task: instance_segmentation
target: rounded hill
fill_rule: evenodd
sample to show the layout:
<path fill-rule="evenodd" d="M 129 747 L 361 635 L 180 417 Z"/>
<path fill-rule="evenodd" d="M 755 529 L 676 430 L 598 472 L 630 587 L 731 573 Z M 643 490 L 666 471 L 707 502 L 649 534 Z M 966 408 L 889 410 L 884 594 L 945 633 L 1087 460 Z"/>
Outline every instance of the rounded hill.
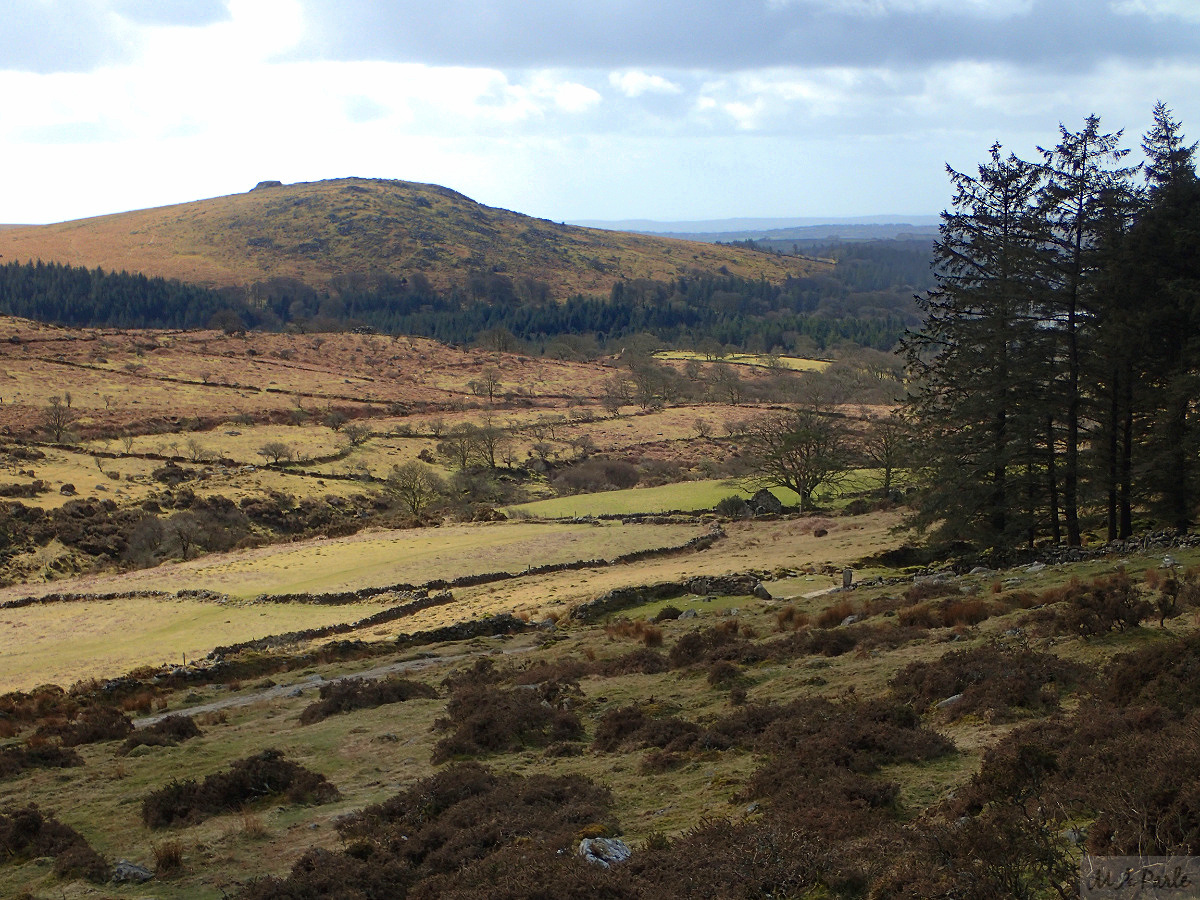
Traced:
<path fill-rule="evenodd" d="M 372 274 L 401 278 L 424 277 L 435 289 L 468 284 L 471 278 L 500 273 L 516 282 L 546 285 L 542 294 L 561 299 L 575 293 L 607 293 L 615 282 L 642 279 L 664 280 L 696 273 L 727 274 L 775 282 L 829 268 L 827 263 L 739 248 L 564 225 L 481 204 L 445 187 L 390 180 L 350 178 L 288 185 L 265 181 L 246 193 L 49 225 L 15 227 L 0 231 L 0 259 L 35 260 L 142 273 L 217 287 L 252 284 L 276 278 L 292 278 L 321 289 L 334 279 Z"/>

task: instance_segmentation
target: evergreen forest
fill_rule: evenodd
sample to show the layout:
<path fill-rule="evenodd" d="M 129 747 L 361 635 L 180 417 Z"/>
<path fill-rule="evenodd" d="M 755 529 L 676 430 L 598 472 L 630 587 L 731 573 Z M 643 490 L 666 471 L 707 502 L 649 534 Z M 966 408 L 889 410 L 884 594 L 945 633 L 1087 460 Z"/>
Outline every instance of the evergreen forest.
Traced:
<path fill-rule="evenodd" d="M 562 352 L 561 337 L 590 338 L 599 346 L 637 334 L 650 334 L 667 346 L 692 347 L 707 343 L 765 352 L 812 352 L 847 343 L 888 351 L 918 319 L 912 295 L 929 285 L 929 245 L 921 241 L 884 241 L 820 248 L 838 263 L 831 273 L 776 284 L 729 275 L 699 275 L 662 282 L 645 280 L 618 282 L 607 297 L 576 296 L 554 303 L 545 285 L 516 283 L 502 273 L 467 272 L 461 285 L 439 292 L 419 273 L 400 279 L 380 275 L 336 279 L 320 290 L 293 279 L 275 278 L 246 287 L 212 290 L 175 281 L 40 262 L 0 265 L 0 313 L 77 327 L 262 329 L 267 330 L 338 331 L 359 328 L 424 336 L 453 344 L 473 344 L 489 333 L 506 332 L 536 352 Z"/>
<path fill-rule="evenodd" d="M 1107 133 L 1094 115 L 1076 132 L 1060 126 L 1059 142 L 1031 162 L 1003 152 L 997 143 L 976 174 L 948 171 L 955 193 L 934 248 L 936 286 L 919 299 L 925 324 L 903 341 L 911 381 L 910 411 L 924 436 L 925 489 L 916 521 L 948 539 L 968 539 L 982 547 L 1012 547 L 1047 540 L 1075 547 L 1092 539 L 1125 539 L 1140 528 L 1134 517 L 1144 511 L 1182 533 L 1193 521 L 1200 497 L 1200 193 L 1194 144 L 1188 144 L 1171 112 L 1161 102 L 1154 110 L 1154 126 L 1144 137 L 1145 164 L 1130 167 L 1121 132 Z"/>

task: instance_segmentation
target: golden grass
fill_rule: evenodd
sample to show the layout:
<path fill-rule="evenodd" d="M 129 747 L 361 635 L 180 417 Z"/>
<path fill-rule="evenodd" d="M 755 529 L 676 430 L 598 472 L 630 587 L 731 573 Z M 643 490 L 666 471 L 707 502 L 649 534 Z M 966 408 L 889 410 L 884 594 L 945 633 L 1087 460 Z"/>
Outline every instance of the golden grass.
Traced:
<path fill-rule="evenodd" d="M 562 298 L 578 292 L 607 294 L 618 279 L 667 279 L 697 272 L 724 272 L 773 282 L 830 268 L 829 262 L 756 252 L 740 248 L 561 225 L 478 204 L 461 195 L 432 186 L 370 179 L 344 179 L 291 185 L 165 207 L 49 225 L 0 230 L 0 254 L 7 260 L 43 260 L 130 271 L 214 285 L 246 285 L 277 276 L 293 277 L 322 289 L 337 275 L 377 270 L 399 277 L 422 271 L 439 288 L 462 281 L 462 260 L 471 257 L 486 272 L 502 262 L 514 282 L 526 276 L 550 283 Z M 320 254 L 303 249 L 314 241 L 322 242 Z M 271 241 L 269 246 L 248 246 L 251 238 Z"/>
<path fill-rule="evenodd" d="M 361 619 L 385 607 L 381 604 L 368 603 L 343 606 L 225 603 L 168 597 L 164 598 L 138 597 L 40 605 L 0 611 L 0 691 L 25 690 L 42 683 L 71 684 L 78 680 L 114 677 L 142 665 L 177 664 L 202 657 L 215 647 L 289 631 Z"/>

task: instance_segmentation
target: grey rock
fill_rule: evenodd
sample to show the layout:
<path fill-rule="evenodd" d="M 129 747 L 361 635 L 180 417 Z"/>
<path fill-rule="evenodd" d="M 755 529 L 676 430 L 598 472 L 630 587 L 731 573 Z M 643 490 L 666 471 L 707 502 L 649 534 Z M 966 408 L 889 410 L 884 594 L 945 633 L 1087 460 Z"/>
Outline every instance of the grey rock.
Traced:
<path fill-rule="evenodd" d="M 143 883 L 153 878 L 155 874 L 146 868 L 123 859 L 116 862 L 111 880 L 115 884 L 136 883 Z"/>
<path fill-rule="evenodd" d="M 681 619 L 690 619 L 695 618 L 699 615 L 695 609 L 690 608 L 683 611 L 680 616 Z"/>
<path fill-rule="evenodd" d="M 631 856 L 631 850 L 623 841 L 613 838 L 589 838 L 581 841 L 578 850 L 578 855 L 588 862 L 608 869 L 611 865 L 627 861 Z"/>
<path fill-rule="evenodd" d="M 940 701 L 935 705 L 939 709 L 944 709 L 954 705 L 962 699 L 963 695 L 962 693 L 958 693 Z"/>
<path fill-rule="evenodd" d="M 839 623 L 843 626 L 851 625 L 859 621 L 860 616 L 853 614 L 847 616 Z"/>
<path fill-rule="evenodd" d="M 1046 567 L 1045 563 L 1039 562 L 1035 562 L 1026 568 L 1026 572 L 1031 573 L 1037 573 L 1043 571 Z"/>
<path fill-rule="evenodd" d="M 761 582 L 757 582 L 752 591 L 752 595 L 759 599 L 766 600 L 773 600 L 772 596 L 765 586 Z"/>

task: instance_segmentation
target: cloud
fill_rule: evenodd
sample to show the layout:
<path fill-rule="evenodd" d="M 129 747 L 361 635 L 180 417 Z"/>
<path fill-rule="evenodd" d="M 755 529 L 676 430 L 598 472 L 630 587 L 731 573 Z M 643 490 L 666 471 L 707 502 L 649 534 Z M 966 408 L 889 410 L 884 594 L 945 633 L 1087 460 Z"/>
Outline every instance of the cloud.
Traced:
<path fill-rule="evenodd" d="M 397 5 L 368 0 L 304 0 L 307 34 L 295 52 L 306 58 L 368 59 L 501 68 L 699 69 L 725 72 L 785 66 L 867 66 L 885 64 L 900 68 L 919 68 L 930 63 L 973 60 L 1045 65 L 1049 69 L 1072 70 L 1114 57 L 1134 60 L 1193 59 L 1200 55 L 1200 27 L 1179 17 L 1171 28 L 1163 28 L 1158 12 L 1183 9 L 1195 0 L 1122 0 L 1121 9 L 1093 0 L 690 0 L 612 0 L 603 4 L 575 4 L 552 0 L 413 0 Z"/>
<path fill-rule="evenodd" d="M 609 83 L 616 88 L 627 97 L 636 98 L 648 93 L 659 94 L 678 94 L 681 90 L 680 86 L 660 75 L 650 74 L 637 70 L 619 72 L 612 72 L 609 76 Z"/>
<path fill-rule="evenodd" d="M 202 26 L 228 20 L 230 16 L 227 4 L 224 0 L 155 0 L 117 0 L 112 5 L 113 11 L 133 23 L 145 25 L 178 26 Z"/>
<path fill-rule="evenodd" d="M 1200 21 L 1200 6 L 1193 0 L 1115 0 L 1112 5 L 1114 10 L 1119 13 L 1132 16 L 1147 16 L 1155 20 L 1178 18 L 1194 22 Z"/>

